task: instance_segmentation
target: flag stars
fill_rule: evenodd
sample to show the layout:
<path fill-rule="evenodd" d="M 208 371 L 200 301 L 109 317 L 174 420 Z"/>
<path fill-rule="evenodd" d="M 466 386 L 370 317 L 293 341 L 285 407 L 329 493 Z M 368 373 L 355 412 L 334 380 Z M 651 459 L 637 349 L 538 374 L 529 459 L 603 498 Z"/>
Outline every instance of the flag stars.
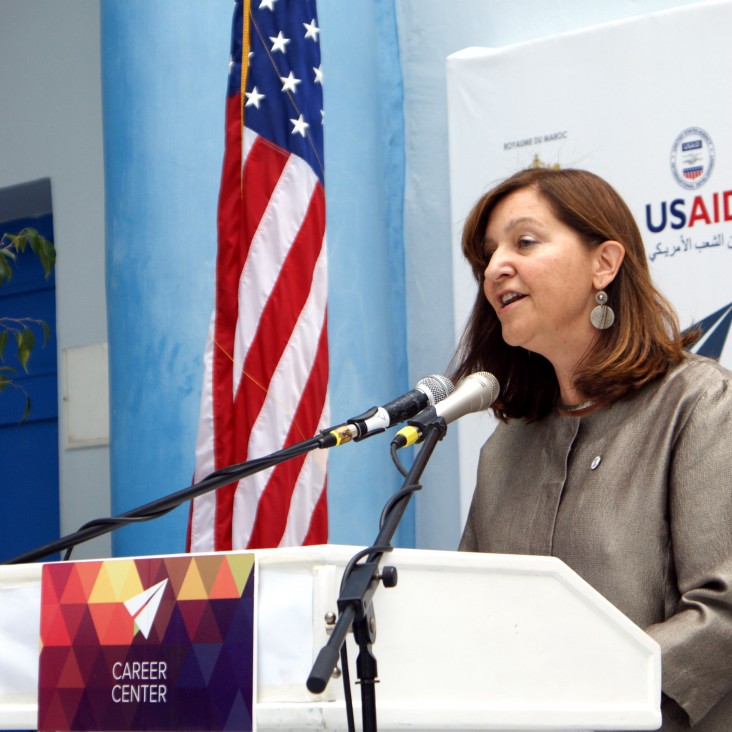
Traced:
<path fill-rule="evenodd" d="M 290 43 L 290 39 L 285 38 L 281 30 L 276 37 L 269 37 L 273 45 L 271 49 L 273 53 L 278 51 L 286 54 L 286 46 Z"/>
<path fill-rule="evenodd" d="M 291 70 L 287 77 L 280 77 L 280 79 L 283 83 L 282 90 L 280 91 L 284 92 L 288 91 L 295 92 L 297 91 L 297 85 L 301 83 L 301 80 L 295 77 Z"/>
<path fill-rule="evenodd" d="M 252 106 L 259 109 L 261 100 L 265 98 L 265 95 L 259 92 L 256 86 L 254 86 L 251 92 L 244 92 L 247 99 L 245 106 L 248 107 Z"/>
<path fill-rule="evenodd" d="M 303 137 L 307 136 L 306 135 L 306 131 L 309 125 L 304 119 L 302 113 L 297 120 L 291 118 L 290 121 L 293 125 L 293 129 L 290 134 L 299 134 Z"/>
<path fill-rule="evenodd" d="M 277 0 L 261 0 L 259 7 L 260 10 L 265 9 L 272 11 L 274 11 L 274 6 Z"/>
<path fill-rule="evenodd" d="M 305 38 L 310 38 L 317 42 L 318 40 L 318 35 L 320 31 L 316 24 L 316 20 L 312 19 L 310 23 L 303 23 L 304 28 L 306 29 Z"/>
<path fill-rule="evenodd" d="M 318 67 L 313 67 L 314 75 L 314 83 L 322 85 L 323 80 L 322 65 Z"/>

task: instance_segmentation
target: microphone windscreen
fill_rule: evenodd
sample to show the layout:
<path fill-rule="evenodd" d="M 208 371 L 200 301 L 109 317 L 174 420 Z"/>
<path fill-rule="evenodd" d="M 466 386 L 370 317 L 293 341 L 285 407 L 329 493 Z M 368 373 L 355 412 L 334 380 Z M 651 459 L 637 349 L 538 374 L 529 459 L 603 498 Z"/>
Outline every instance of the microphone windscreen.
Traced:
<path fill-rule="evenodd" d="M 451 380 L 445 376 L 439 375 L 431 375 L 421 379 L 417 384 L 417 388 L 426 393 L 430 402 L 431 407 L 443 400 L 453 392 L 455 388 Z"/>

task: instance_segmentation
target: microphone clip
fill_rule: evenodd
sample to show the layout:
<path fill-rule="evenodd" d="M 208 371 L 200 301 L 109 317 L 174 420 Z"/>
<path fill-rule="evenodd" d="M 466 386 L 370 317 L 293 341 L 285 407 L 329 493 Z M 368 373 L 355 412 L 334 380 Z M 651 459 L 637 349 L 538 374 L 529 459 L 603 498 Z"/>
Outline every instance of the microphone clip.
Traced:
<path fill-rule="evenodd" d="M 418 414 L 412 419 L 407 422 L 407 427 L 400 430 L 392 441 L 392 445 L 398 449 L 420 442 L 423 440 L 429 428 L 435 428 L 438 433 L 438 440 L 442 440 L 447 432 L 447 423 L 443 416 L 438 416 L 434 406 L 430 406 Z"/>
<path fill-rule="evenodd" d="M 348 419 L 348 424 L 353 426 L 357 430 L 358 434 L 352 438 L 354 442 L 359 442 L 371 436 L 385 432 L 386 427 L 389 421 L 388 416 L 384 412 L 386 423 L 384 427 L 373 427 L 369 430 L 366 424 L 367 420 L 372 419 L 380 413 L 380 407 L 373 407 L 362 414 Z"/>

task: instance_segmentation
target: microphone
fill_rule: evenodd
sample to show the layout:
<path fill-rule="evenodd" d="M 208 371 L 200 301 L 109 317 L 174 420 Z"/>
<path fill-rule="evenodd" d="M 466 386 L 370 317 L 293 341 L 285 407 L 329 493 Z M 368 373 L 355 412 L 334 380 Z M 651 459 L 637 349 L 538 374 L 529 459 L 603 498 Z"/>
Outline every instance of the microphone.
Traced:
<path fill-rule="evenodd" d="M 400 430 L 392 441 L 392 445 L 398 449 L 421 441 L 426 426 L 441 418 L 448 424 L 457 419 L 469 413 L 485 410 L 495 401 L 498 396 L 500 389 L 499 383 L 494 375 L 488 372 L 476 372 L 466 377 L 456 388 L 454 393 L 435 406 L 426 409 L 415 417 L 407 426 Z"/>
<path fill-rule="evenodd" d="M 432 375 L 423 378 L 417 383 L 416 388 L 379 407 L 373 407 L 362 414 L 349 419 L 345 424 L 325 430 L 321 434 L 325 436 L 328 443 L 325 447 L 338 446 L 352 440 L 358 441 L 382 432 L 389 427 L 409 419 L 429 407 L 433 407 L 451 394 L 455 389 L 449 378 L 439 375 Z"/>

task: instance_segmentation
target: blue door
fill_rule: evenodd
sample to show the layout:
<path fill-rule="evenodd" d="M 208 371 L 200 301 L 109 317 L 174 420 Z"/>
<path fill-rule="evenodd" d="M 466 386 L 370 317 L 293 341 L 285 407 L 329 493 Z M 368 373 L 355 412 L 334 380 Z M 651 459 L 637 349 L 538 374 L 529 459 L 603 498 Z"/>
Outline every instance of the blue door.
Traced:
<path fill-rule="evenodd" d="M 14 367 L 18 371 L 13 378 L 15 384 L 0 392 L 0 491 L 2 495 L 2 509 L 0 513 L 0 561 L 47 543 L 59 537 L 60 528 L 59 501 L 57 364 L 56 345 L 55 280 L 53 275 L 47 280 L 35 255 L 27 251 L 18 257 L 11 282 L 0 285 L 0 318 L 31 318 L 44 321 L 50 326 L 51 337 L 44 347 L 42 326 L 32 325 L 36 342 L 28 363 L 28 374 L 18 362 L 10 339 L 3 355 L 3 365 Z M 25 227 L 32 227 L 53 241 L 53 222 L 50 214 L 0 223 L 1 233 L 17 233 Z M 31 398 L 30 413 L 22 424 L 26 395 Z"/>

